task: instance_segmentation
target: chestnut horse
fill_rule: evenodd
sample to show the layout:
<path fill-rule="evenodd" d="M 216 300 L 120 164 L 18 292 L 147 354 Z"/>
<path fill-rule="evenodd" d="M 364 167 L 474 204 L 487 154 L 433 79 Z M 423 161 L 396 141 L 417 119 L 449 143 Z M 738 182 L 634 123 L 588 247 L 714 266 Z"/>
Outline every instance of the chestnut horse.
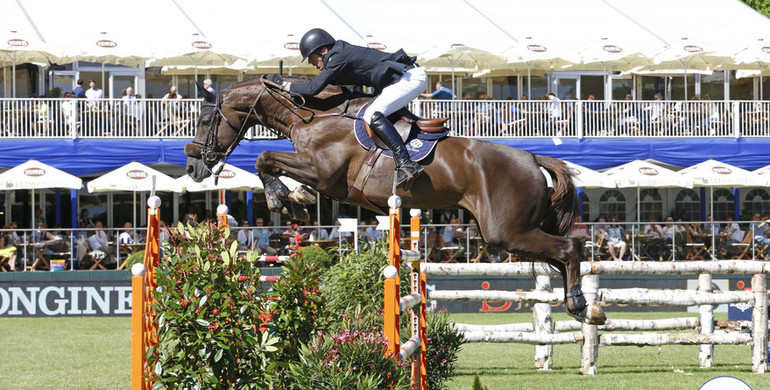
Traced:
<path fill-rule="evenodd" d="M 580 287 L 580 264 L 583 246 L 578 238 L 567 238 L 576 212 L 576 190 L 569 171 L 562 160 L 534 154 L 496 143 L 462 137 L 448 137 L 437 143 L 432 155 L 421 161 L 425 171 L 408 192 L 398 189 L 404 207 L 431 209 L 465 208 L 475 217 L 482 237 L 488 244 L 498 246 L 523 260 L 546 262 L 558 269 L 565 283 L 565 301 L 568 313 L 579 320 L 594 324 L 604 322 L 605 317 L 599 305 L 587 304 Z M 371 97 L 352 96 L 338 87 L 329 87 L 316 97 L 304 98 L 278 89 L 263 77 L 238 83 L 215 95 L 198 86 L 203 101 L 195 139 L 185 147 L 187 171 L 194 180 L 200 181 L 212 174 L 215 166 L 232 152 L 248 128 L 261 124 L 290 139 L 296 153 L 265 151 L 258 156 L 256 166 L 259 176 L 263 180 L 269 209 L 296 218 L 307 217 L 307 212 L 296 202 L 313 203 L 316 195 L 306 188 L 291 193 L 277 177 L 285 175 L 328 196 L 350 203 L 372 208 L 360 200 L 349 199 L 348 195 L 367 154 L 353 133 L 353 121 L 347 112 L 356 113 Z M 385 209 L 392 192 L 394 165 L 393 159 L 380 157 L 374 164 L 363 192 L 373 205 Z M 552 193 L 541 167 L 545 169 L 553 182 Z"/>

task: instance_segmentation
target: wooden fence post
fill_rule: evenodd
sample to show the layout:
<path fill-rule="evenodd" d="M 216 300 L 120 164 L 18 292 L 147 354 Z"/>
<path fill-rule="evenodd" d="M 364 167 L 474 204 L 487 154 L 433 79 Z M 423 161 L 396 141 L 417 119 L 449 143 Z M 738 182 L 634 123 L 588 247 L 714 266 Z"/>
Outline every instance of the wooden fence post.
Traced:
<path fill-rule="evenodd" d="M 714 334 L 714 325 L 713 321 L 714 317 L 713 311 L 714 309 L 714 305 L 707 305 L 699 305 L 699 319 L 701 327 L 701 334 Z M 701 344 L 699 347 L 699 359 L 701 368 L 711 368 L 713 364 L 714 344 Z M 701 273 L 698 277 L 698 290 L 702 293 L 712 293 L 713 291 L 711 287 L 712 281 L 712 275 L 708 273 Z"/>
<path fill-rule="evenodd" d="M 583 339 L 582 356 L 581 373 L 585 375 L 595 375 L 597 372 L 597 362 L 599 338 L 598 335 L 598 326 L 582 323 L 582 329 Z M 596 304 L 597 298 L 599 280 L 597 275 L 584 275 L 582 278 L 582 288 L 587 304 L 593 303 Z"/>
<path fill-rule="evenodd" d="M 552 314 L 551 305 L 547 303 L 537 303 L 533 305 L 534 325 L 534 332 L 540 334 L 553 334 L 553 329 Z M 535 345 L 535 367 L 539 369 L 550 370 L 552 366 L 553 352 L 553 344 Z M 535 290 L 541 292 L 552 292 L 550 276 L 545 275 L 537 275 L 535 282 Z"/>
<path fill-rule="evenodd" d="M 768 304 L 766 275 L 762 274 L 754 274 L 752 277 L 752 292 L 754 295 L 754 303 L 752 315 L 753 329 L 753 372 L 758 373 L 765 373 L 767 369 L 768 355 Z"/>

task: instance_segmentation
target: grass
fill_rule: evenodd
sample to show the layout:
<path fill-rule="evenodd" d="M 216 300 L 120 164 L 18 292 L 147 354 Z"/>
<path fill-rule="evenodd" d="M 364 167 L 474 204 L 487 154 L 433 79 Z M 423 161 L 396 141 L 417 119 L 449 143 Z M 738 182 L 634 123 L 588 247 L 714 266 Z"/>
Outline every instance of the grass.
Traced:
<path fill-rule="evenodd" d="M 482 384 L 491 390 L 506 389 L 689 389 L 697 389 L 708 380 L 717 376 L 733 376 L 743 380 L 755 389 L 770 389 L 770 374 L 758 375 L 751 372 L 751 348 L 747 346 L 715 346 L 714 368 L 699 369 L 698 346 L 626 347 L 608 347 L 599 349 L 598 374 L 594 376 L 580 375 L 580 345 L 558 345 L 554 347 L 554 368 L 548 372 L 534 369 L 534 346 L 521 344 L 470 343 L 464 345 L 458 361 L 456 376 L 448 385 L 450 390 L 470 390 L 475 374 L 479 374 Z M 130 326 L 128 317 L 56 317 L 52 318 L 0 318 L 0 329 L 4 329 L 0 344 L 0 389 L 98 389 L 129 389 L 129 365 Z M 531 321 L 531 314 L 481 313 L 475 314 L 453 314 L 451 320 L 467 323 L 494 324 Z M 611 318 L 647 319 L 686 316 L 695 313 L 608 313 Z M 566 314 L 556 313 L 554 320 L 567 320 Z"/>
<path fill-rule="evenodd" d="M 53 317 L 51 318 L 0 318 L 0 329 L 4 329 L 0 343 L 0 389 L 91 389 L 96 390 L 119 389 L 130 389 L 130 317 Z"/>

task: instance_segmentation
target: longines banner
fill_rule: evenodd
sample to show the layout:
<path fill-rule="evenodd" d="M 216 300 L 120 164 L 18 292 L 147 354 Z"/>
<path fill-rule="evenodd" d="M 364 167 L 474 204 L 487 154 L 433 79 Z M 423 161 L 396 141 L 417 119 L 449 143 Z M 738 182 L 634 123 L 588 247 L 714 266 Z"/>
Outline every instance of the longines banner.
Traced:
<path fill-rule="evenodd" d="M 54 283 L 49 282 L 29 281 L 13 284 L 0 282 L 0 317 L 59 316 L 116 316 L 131 315 L 131 291 L 130 280 L 124 282 L 114 281 L 87 281 L 75 284 L 70 281 Z"/>

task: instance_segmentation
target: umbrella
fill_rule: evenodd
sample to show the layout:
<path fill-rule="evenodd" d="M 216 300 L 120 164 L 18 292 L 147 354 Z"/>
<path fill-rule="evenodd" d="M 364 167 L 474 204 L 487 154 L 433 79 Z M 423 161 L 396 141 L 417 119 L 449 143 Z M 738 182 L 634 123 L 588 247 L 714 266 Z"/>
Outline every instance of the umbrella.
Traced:
<path fill-rule="evenodd" d="M 19 63 L 31 63 L 46 64 L 52 61 L 55 56 L 50 53 L 51 48 L 46 45 L 41 41 L 37 40 L 33 40 L 30 36 L 20 34 L 15 30 L 11 30 L 9 33 L 2 36 L 2 41 L 4 45 L 0 51 L 0 56 L 5 61 L 12 62 L 12 97 L 16 98 L 16 65 Z"/>
<path fill-rule="evenodd" d="M 770 165 L 754 170 L 753 173 L 757 175 L 759 180 L 759 184 L 766 187 L 770 186 Z"/>
<path fill-rule="evenodd" d="M 531 99 L 531 74 L 533 69 L 537 70 L 550 71 L 574 64 L 575 63 L 567 59 L 569 52 L 558 52 L 558 49 L 552 50 L 553 48 L 540 43 L 531 37 L 527 37 L 525 41 L 502 52 L 505 57 L 507 62 L 506 67 L 518 70 L 527 68 L 527 94 Z"/>
<path fill-rule="evenodd" d="M 446 68 L 451 69 L 452 77 L 452 90 L 455 91 L 455 72 L 458 68 L 462 70 L 478 71 L 479 69 L 499 67 L 505 63 L 505 58 L 499 55 L 480 49 L 462 44 L 453 44 L 448 48 L 435 48 L 424 53 L 419 56 L 418 61 L 420 65 L 428 70 L 431 68 Z"/>
<path fill-rule="evenodd" d="M 759 39 L 748 47 L 735 54 L 735 62 L 736 66 L 745 69 L 749 67 L 759 70 L 760 86 L 762 85 L 762 72 L 770 67 L 770 43 L 764 41 L 764 39 Z M 759 87 L 759 91 L 760 95 L 759 100 L 763 100 L 763 88 Z"/>
<path fill-rule="evenodd" d="M 225 164 L 219 175 L 219 179 L 215 185 L 215 176 L 211 176 L 196 184 L 189 175 L 185 175 L 175 180 L 178 187 L 187 191 L 194 192 L 223 189 L 230 190 L 251 190 L 255 188 L 262 190 L 264 188 L 263 183 L 257 175 L 244 170 L 229 164 Z"/>
<path fill-rule="evenodd" d="M 618 188 L 626 188 L 637 187 L 637 222 L 640 222 L 641 207 L 640 192 L 640 187 L 653 187 L 657 188 L 666 187 L 681 187 L 692 188 L 692 182 L 687 178 L 680 175 L 673 171 L 658 165 L 648 162 L 640 160 L 636 160 L 608 170 L 604 172 L 606 176 L 615 182 Z"/>
<path fill-rule="evenodd" d="M 169 191 L 180 192 L 181 190 L 174 179 L 156 170 L 138 162 L 134 161 L 107 173 L 87 183 L 88 192 L 133 191 L 133 221 L 135 227 L 136 225 L 136 192 L 141 191 Z"/>
<path fill-rule="evenodd" d="M 616 184 L 613 179 L 602 173 L 568 161 L 565 162 L 570 171 L 575 186 L 583 188 L 615 188 Z"/>
<path fill-rule="evenodd" d="M 671 46 L 667 49 L 655 56 L 654 64 L 649 67 L 651 69 L 680 69 L 683 65 L 684 75 L 684 99 L 688 100 L 687 81 L 687 73 L 688 69 L 711 70 L 726 64 L 732 64 L 734 61 L 732 55 L 708 49 L 703 46 L 690 42 L 687 38 L 683 38 L 680 42 Z"/>
<path fill-rule="evenodd" d="M 8 170 L 0 175 L 0 187 L 7 190 L 14 189 L 32 189 L 32 228 L 35 228 L 34 223 L 35 197 L 34 195 L 35 189 L 60 188 L 80 189 L 82 186 L 82 179 L 36 160 L 31 159 L 26 162 Z"/>
<path fill-rule="evenodd" d="M 193 67 L 196 81 L 198 79 L 198 67 L 240 69 L 246 69 L 246 60 L 227 51 L 222 51 L 215 49 L 216 45 L 209 39 L 196 32 L 186 36 L 173 35 L 161 41 L 165 44 L 160 46 L 153 56 L 148 62 L 148 66 L 163 66 L 180 68 L 189 67 Z M 197 99 L 197 88 L 195 92 Z"/>
<path fill-rule="evenodd" d="M 711 203 L 710 212 L 713 217 L 713 187 L 753 187 L 765 185 L 761 176 L 749 171 L 712 159 L 706 161 L 684 169 L 678 173 L 692 182 L 695 186 L 710 187 Z"/>

